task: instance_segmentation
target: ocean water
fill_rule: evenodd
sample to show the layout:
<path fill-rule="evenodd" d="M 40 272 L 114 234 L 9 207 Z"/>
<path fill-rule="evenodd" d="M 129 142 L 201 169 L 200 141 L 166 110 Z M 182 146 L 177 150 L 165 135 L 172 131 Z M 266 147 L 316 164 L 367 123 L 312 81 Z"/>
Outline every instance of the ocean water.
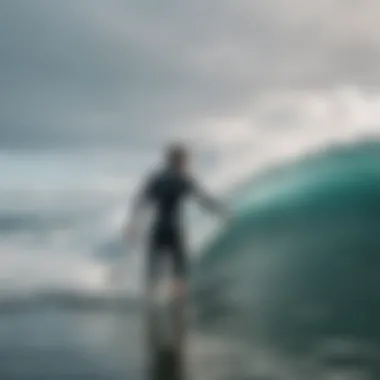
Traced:
<path fill-rule="evenodd" d="M 205 246 L 192 267 L 189 336 L 187 370 L 190 380 L 379 380 L 380 375 L 380 145 L 376 141 L 334 149 L 256 176 L 230 198 L 237 216 L 233 222 L 215 235 Z M 58 303 L 54 294 L 47 301 L 26 307 L 21 304 L 0 304 L 0 380 L 71 380 L 148 379 L 146 348 L 144 344 L 144 329 L 142 308 L 132 303 L 126 308 L 110 307 L 108 303 L 60 297 Z"/>
<path fill-rule="evenodd" d="M 133 380 L 150 379 L 144 345 L 142 319 L 138 312 L 98 311 L 49 310 L 44 309 L 0 316 L 0 379 L 8 380 L 120 380 L 129 379 Z M 377 379 L 378 374 L 359 364 L 349 363 L 338 368 L 315 362 L 306 357 L 296 360 L 269 349 L 245 343 L 239 340 L 221 338 L 216 330 L 211 334 L 191 329 L 189 338 L 187 363 L 186 363 L 188 379 L 207 380 L 233 379 L 240 380 L 276 380 L 305 378 L 319 380 L 358 380 Z"/>
<path fill-rule="evenodd" d="M 141 318 L 138 312 L 118 312 L 107 310 L 96 311 L 92 310 L 84 311 L 42 309 L 38 308 L 30 311 L 4 314 L 0 318 L 0 379 L 9 380 L 81 380 L 90 379 L 99 380 L 144 379 L 144 360 L 141 329 Z"/>
<path fill-rule="evenodd" d="M 149 379 L 147 348 L 144 341 L 145 334 L 142 309 L 138 307 L 122 311 L 117 308 L 73 308 L 57 307 L 47 304 L 43 305 L 4 312 L 0 317 L 0 380 L 84 380 L 91 379 L 100 380 Z M 216 335 L 208 335 L 197 331 L 193 325 L 188 332 L 186 373 L 189 379 L 207 380 L 224 378 L 236 364 L 231 345 L 227 344 Z"/>

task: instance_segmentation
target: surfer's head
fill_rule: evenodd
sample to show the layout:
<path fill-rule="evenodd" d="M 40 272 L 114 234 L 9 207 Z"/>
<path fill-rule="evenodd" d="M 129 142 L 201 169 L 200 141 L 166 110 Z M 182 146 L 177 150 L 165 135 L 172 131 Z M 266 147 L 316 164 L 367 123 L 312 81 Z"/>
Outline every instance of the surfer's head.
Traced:
<path fill-rule="evenodd" d="M 171 144 L 167 149 L 166 157 L 168 166 L 172 169 L 182 171 L 186 169 L 188 164 L 189 154 L 185 146 L 181 144 Z"/>

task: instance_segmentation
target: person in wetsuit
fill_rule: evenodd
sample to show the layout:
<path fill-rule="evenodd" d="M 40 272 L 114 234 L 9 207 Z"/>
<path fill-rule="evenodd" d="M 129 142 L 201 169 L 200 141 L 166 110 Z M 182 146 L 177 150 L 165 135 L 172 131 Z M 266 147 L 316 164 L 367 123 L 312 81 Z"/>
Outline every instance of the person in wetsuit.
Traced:
<path fill-rule="evenodd" d="M 226 208 L 222 204 L 206 194 L 188 172 L 189 154 L 183 145 L 174 145 L 168 149 L 166 157 L 166 164 L 163 169 L 150 176 L 139 193 L 132 214 L 132 224 L 129 232 L 131 238 L 135 234 L 140 211 L 147 203 L 155 208 L 155 217 L 150 229 L 148 247 L 148 287 L 153 285 L 159 268 L 159 263 L 163 254 L 169 254 L 173 264 L 175 279 L 174 288 L 177 295 L 183 295 L 186 290 L 186 279 L 188 272 L 187 254 L 185 244 L 185 236 L 182 223 L 182 208 L 185 200 L 192 196 L 198 199 L 203 206 L 211 211 L 227 217 Z"/>

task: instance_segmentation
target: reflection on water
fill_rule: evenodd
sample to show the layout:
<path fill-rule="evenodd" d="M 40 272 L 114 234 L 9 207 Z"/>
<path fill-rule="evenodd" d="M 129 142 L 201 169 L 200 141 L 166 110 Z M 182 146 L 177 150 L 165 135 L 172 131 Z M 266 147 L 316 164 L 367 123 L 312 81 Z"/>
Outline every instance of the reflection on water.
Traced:
<path fill-rule="evenodd" d="M 25 380 L 76 380 L 93 379 L 97 380 L 146 379 L 146 359 L 144 355 L 142 313 L 138 308 L 121 311 L 109 309 L 105 310 L 33 310 L 3 314 L 0 318 L 0 379 Z M 288 355 L 282 351 L 256 344 L 250 338 L 245 342 L 241 339 L 225 338 L 226 331 L 210 330 L 203 331 L 196 325 L 191 325 L 187 367 L 190 380 L 299 380 L 376 380 L 380 378 L 378 364 L 375 356 L 371 359 L 372 349 L 356 341 L 351 341 L 343 338 L 321 341 L 318 350 L 311 354 Z"/>

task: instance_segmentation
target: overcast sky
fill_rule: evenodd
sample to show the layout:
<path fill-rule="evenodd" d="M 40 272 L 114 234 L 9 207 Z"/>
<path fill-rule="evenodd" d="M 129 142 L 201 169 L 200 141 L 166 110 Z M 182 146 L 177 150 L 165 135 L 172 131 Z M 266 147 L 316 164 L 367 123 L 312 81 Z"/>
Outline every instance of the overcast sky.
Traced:
<path fill-rule="evenodd" d="M 163 144 L 178 138 L 191 143 L 198 155 L 195 165 L 204 177 L 211 172 L 208 185 L 217 191 L 263 166 L 334 144 L 380 137 L 380 3 L 376 0 L 194 0 L 190 2 L 140 0 L 1 0 L 0 6 L 0 168 L 3 175 L 0 181 L 0 219 L 0 236 L 4 236 L 3 252 L 4 262 L 12 261 L 13 272 L 4 264 L 4 273 L 23 273 L 20 267 L 29 268 L 33 259 L 26 260 L 21 236 L 37 236 L 30 223 L 13 224 L 17 232 L 10 233 L 6 218 L 46 218 L 47 211 L 61 218 L 68 208 L 88 216 L 99 209 L 120 220 L 122 207 L 140 175 L 155 163 Z M 77 271 L 87 256 L 89 263 L 94 246 L 70 246 L 72 259 L 68 260 L 61 240 L 55 240 L 57 230 L 50 223 L 51 241 L 40 239 L 35 251 L 44 256 L 45 268 L 52 268 L 62 256 Z M 66 241 L 79 242 L 66 230 Z M 53 242 L 59 249 L 54 257 L 50 253 Z M 46 233 L 46 224 L 41 223 L 40 233 Z M 44 278 L 36 268 L 36 277 Z"/>

